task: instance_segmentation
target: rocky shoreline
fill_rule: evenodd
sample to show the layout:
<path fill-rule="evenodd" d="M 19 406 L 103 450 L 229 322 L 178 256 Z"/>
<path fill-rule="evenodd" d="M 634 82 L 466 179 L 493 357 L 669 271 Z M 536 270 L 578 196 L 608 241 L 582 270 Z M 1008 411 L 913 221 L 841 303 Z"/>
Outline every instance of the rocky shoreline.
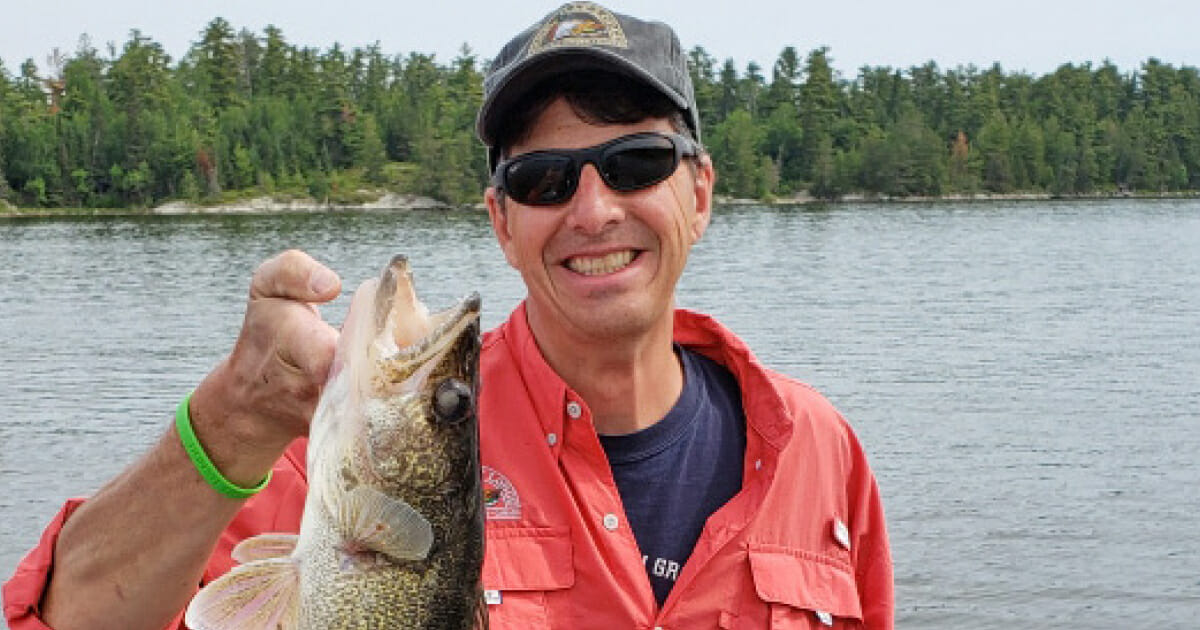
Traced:
<path fill-rule="evenodd" d="M 264 196 L 238 202 L 208 206 L 181 201 L 172 201 L 150 209 L 148 214 L 165 215 L 194 214 L 255 214 L 374 210 L 448 210 L 454 207 L 446 203 L 429 197 L 391 193 L 387 193 L 375 200 L 362 203 L 342 203 L 303 198 L 282 200 Z"/>
<path fill-rule="evenodd" d="M 371 201 L 352 203 L 347 203 L 309 198 L 277 198 L 265 196 L 225 203 L 208 205 L 176 200 L 150 208 L 19 208 L 0 199 L 0 218 L 67 216 L 189 215 L 318 213 L 323 212 L 367 211 L 451 210 L 460 208 L 479 209 L 482 205 L 458 207 L 429 197 L 408 194 L 386 193 Z"/>

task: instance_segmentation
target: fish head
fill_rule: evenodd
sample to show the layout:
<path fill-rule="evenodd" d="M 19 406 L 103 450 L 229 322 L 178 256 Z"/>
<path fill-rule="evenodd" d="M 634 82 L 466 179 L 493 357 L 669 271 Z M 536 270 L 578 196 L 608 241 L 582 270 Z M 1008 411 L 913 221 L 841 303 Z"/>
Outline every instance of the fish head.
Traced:
<path fill-rule="evenodd" d="M 343 413 L 331 413 L 341 451 L 339 477 L 346 490 L 365 483 L 426 513 L 444 513 L 447 501 L 468 500 L 479 491 L 477 398 L 479 389 L 478 360 L 480 348 L 480 298 L 475 292 L 443 311 L 431 312 L 417 299 L 407 259 L 396 255 L 377 279 L 367 281 L 356 292 L 343 331 L 334 368 L 334 380 L 343 380 L 348 389 L 341 398 L 348 407 Z M 313 428 L 323 420 L 319 411 Z"/>

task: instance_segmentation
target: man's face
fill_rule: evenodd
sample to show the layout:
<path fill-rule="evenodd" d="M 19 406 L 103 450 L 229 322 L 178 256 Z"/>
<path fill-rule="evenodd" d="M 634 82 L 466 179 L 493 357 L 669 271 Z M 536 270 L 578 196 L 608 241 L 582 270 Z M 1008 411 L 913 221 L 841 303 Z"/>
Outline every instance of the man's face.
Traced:
<path fill-rule="evenodd" d="M 509 264 L 520 272 L 528 289 L 527 310 L 532 329 L 544 343 L 548 334 L 562 340 L 597 341 L 629 339 L 663 326 L 669 331 L 673 315 L 674 291 L 692 245 L 701 237 L 710 219 L 713 173 L 711 164 L 705 156 L 694 171 L 683 162 L 667 180 L 645 189 L 621 193 L 607 187 L 592 164 L 584 165 L 575 194 L 564 204 L 552 206 L 525 206 L 508 197 L 501 208 L 495 188 L 488 188 L 486 199 L 493 227 Z M 557 99 L 536 120 L 527 139 L 509 149 L 509 158 L 535 150 L 587 148 L 632 133 L 648 131 L 675 132 L 666 119 L 651 119 L 633 124 L 594 125 L 579 118 L 563 99 Z"/>

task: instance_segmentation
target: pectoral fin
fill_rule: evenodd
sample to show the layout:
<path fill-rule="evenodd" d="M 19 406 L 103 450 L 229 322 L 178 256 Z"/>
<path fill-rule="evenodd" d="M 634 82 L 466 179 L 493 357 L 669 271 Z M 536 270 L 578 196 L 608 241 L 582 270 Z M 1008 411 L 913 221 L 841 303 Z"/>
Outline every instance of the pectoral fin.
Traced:
<path fill-rule="evenodd" d="M 297 630 L 298 624 L 299 570 L 292 558 L 270 558 L 239 566 L 201 589 L 188 605 L 184 620 L 187 627 L 193 630 Z"/>
<path fill-rule="evenodd" d="M 410 505 L 402 500 L 391 497 L 369 486 L 358 486 L 340 497 L 336 517 L 338 533 L 352 545 L 372 550 L 397 561 L 423 560 L 428 554 L 433 542 L 433 534 L 431 524 Z"/>

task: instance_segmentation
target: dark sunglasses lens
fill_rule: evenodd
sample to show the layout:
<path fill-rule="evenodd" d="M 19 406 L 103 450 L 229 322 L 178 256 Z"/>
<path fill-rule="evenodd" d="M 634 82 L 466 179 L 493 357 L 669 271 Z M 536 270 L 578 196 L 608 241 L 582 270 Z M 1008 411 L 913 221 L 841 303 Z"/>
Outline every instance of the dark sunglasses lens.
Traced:
<path fill-rule="evenodd" d="M 517 160 L 508 165 L 504 174 L 504 186 L 513 199 L 520 203 L 530 205 L 551 205 L 565 202 L 573 192 L 577 175 L 573 160 L 568 156 L 545 155 L 531 155 Z"/>
<path fill-rule="evenodd" d="M 647 187 L 657 183 L 669 177 L 676 169 L 675 150 L 673 144 L 666 138 L 651 137 L 637 139 L 615 145 L 607 150 L 602 158 L 602 173 L 605 179 L 612 188 L 622 191 L 629 191 Z"/>

